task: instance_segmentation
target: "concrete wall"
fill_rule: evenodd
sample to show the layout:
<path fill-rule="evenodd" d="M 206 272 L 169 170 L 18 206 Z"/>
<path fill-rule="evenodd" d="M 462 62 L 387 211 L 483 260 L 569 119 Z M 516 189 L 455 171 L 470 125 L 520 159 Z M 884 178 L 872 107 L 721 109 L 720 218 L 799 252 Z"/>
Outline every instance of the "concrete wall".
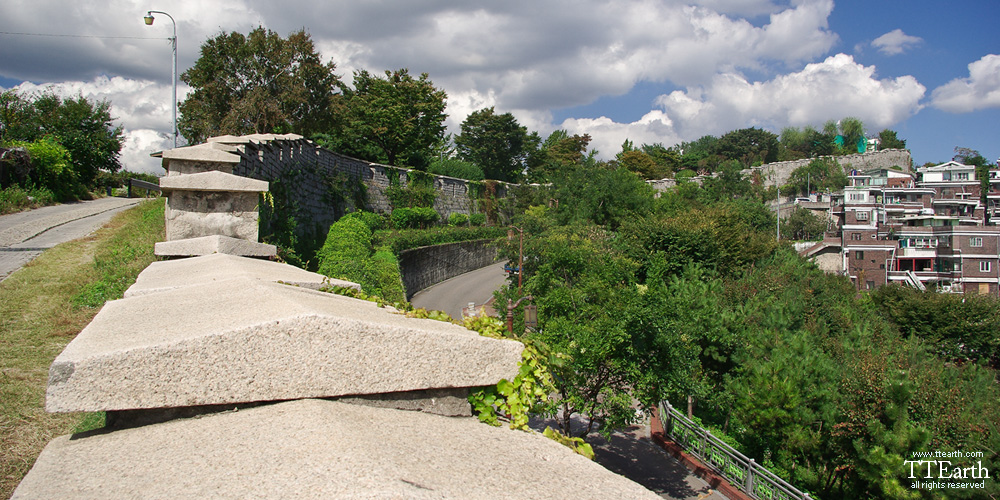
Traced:
<path fill-rule="evenodd" d="M 359 209 L 388 214 L 392 208 L 386 192 L 393 183 L 405 188 L 408 184 L 409 170 L 367 162 L 332 152 L 304 139 L 280 139 L 266 141 L 249 141 L 239 146 L 237 153 L 242 160 L 233 170 L 233 174 L 269 181 L 274 197 L 285 196 L 295 205 L 300 224 L 312 225 L 323 232 L 346 212 Z M 453 213 L 469 214 L 483 211 L 479 205 L 477 183 L 444 176 L 434 176 L 433 185 L 438 193 L 433 208 L 445 218 Z M 503 199 L 511 191 L 505 183 L 497 182 L 496 196 Z"/>
<path fill-rule="evenodd" d="M 399 263 L 407 299 L 410 300 L 415 293 L 434 284 L 444 281 L 450 278 L 494 263 L 497 258 L 497 250 L 491 239 L 480 240 L 416 248 L 402 252 L 399 256 Z"/>

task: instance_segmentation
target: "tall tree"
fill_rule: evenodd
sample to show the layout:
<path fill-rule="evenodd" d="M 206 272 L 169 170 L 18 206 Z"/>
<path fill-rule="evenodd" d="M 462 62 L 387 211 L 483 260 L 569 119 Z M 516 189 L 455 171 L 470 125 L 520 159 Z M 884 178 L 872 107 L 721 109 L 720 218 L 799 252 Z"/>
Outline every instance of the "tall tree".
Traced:
<path fill-rule="evenodd" d="M 840 132 L 843 137 L 844 143 L 844 150 L 847 152 L 862 152 L 859 142 L 865 140 L 865 130 L 863 122 L 859 119 L 854 117 L 845 117 L 840 121 L 839 126 Z"/>
<path fill-rule="evenodd" d="M 897 136 L 897 132 L 889 129 L 883 129 L 878 135 L 880 146 L 883 149 L 906 149 L 906 141 L 898 138 Z"/>
<path fill-rule="evenodd" d="M 92 184 L 99 170 L 115 172 L 122 168 L 119 159 L 124 139 L 123 127 L 114 124 L 110 104 L 107 100 L 94 102 L 82 96 L 65 99 L 51 92 L 25 96 L 9 90 L 0 99 L 0 127 L 4 141 L 20 140 L 30 142 L 39 140 L 46 136 L 53 137 L 70 153 L 72 166 L 78 180 L 87 187 Z"/>
<path fill-rule="evenodd" d="M 746 167 L 777 161 L 778 157 L 778 136 L 765 130 L 752 127 L 733 131 L 721 136 L 715 146 L 716 153 L 727 159 L 734 159 L 739 161 Z"/>
<path fill-rule="evenodd" d="M 340 84 L 333 61 L 323 64 L 309 35 L 303 30 L 293 33 L 286 39 L 268 29 L 259 26 L 247 35 L 223 32 L 202 44 L 200 56 L 193 67 L 184 72 L 180 78 L 194 89 L 180 105 L 179 132 L 191 143 L 203 142 L 208 137 L 227 134 L 270 133 L 295 133 L 306 135 L 328 131 L 337 115 L 336 89 Z"/>
<path fill-rule="evenodd" d="M 473 112 L 461 123 L 461 133 L 454 138 L 459 157 L 481 167 L 486 178 L 505 181 L 513 181 L 519 179 L 526 165 L 529 153 L 538 147 L 537 136 L 528 135 L 526 127 L 520 125 L 511 113 L 496 114 L 492 106 Z"/>
<path fill-rule="evenodd" d="M 364 159 L 383 162 L 394 166 L 408 166 L 425 170 L 433 158 L 433 149 L 444 140 L 446 93 L 442 90 L 435 88 L 427 72 L 414 79 L 405 68 L 394 71 L 385 71 L 385 79 L 359 69 L 354 75 L 354 89 L 345 89 L 348 121 L 343 135 L 350 141 L 358 142 L 357 148 L 369 155 L 376 155 Z"/>

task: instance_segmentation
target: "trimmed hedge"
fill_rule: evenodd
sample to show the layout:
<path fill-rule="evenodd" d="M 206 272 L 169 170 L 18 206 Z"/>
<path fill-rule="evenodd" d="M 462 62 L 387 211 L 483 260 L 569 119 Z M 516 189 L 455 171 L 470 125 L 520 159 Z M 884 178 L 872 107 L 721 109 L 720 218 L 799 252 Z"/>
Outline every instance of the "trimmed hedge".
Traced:
<path fill-rule="evenodd" d="M 377 231 L 374 235 L 373 244 L 378 247 L 387 246 L 397 255 L 402 251 L 418 247 L 473 240 L 498 238 L 507 235 L 507 229 L 500 227 L 469 227 L 440 227 L 424 230 L 409 230 Z"/>
<path fill-rule="evenodd" d="M 440 216 L 433 208 L 425 207 L 417 207 L 413 208 L 398 208 L 393 210 L 390 218 L 392 222 L 392 227 L 397 229 L 420 228 L 426 228 L 436 223 L 440 220 Z"/>

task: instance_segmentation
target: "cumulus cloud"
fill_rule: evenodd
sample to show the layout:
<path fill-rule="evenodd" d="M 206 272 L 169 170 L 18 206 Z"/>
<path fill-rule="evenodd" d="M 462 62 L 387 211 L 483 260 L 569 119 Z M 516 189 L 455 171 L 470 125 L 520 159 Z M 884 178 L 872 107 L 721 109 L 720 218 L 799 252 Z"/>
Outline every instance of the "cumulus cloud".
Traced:
<path fill-rule="evenodd" d="M 111 104 L 111 114 L 116 124 L 123 127 L 125 142 L 121 156 L 121 163 L 127 170 L 155 173 L 163 173 L 159 160 L 149 157 L 149 153 L 172 148 L 172 137 L 169 133 L 172 124 L 171 97 L 172 89 L 170 84 L 162 84 L 146 80 L 132 80 L 121 77 L 111 77 L 102 76 L 87 82 L 76 81 L 56 83 L 35 84 L 27 82 L 16 87 L 17 92 L 26 93 L 52 92 L 64 98 L 82 96 L 96 102 L 108 100 Z M 188 88 L 182 84 L 178 89 L 178 99 L 183 100 Z"/>
<path fill-rule="evenodd" d="M 838 54 L 818 63 L 809 64 L 801 71 L 779 76 L 764 82 L 750 82 L 740 75 L 733 73 L 718 74 L 710 84 L 660 96 L 656 101 L 673 120 L 677 130 L 686 140 L 748 126 L 756 126 L 776 129 L 788 125 L 798 126 L 819 124 L 826 120 L 847 116 L 858 116 L 870 127 L 884 127 L 903 120 L 919 111 L 926 88 L 909 75 L 891 79 L 876 79 L 874 67 L 857 64 L 850 55 Z"/>
<path fill-rule="evenodd" d="M 970 112 L 982 109 L 1000 107 L 1000 55 L 990 54 L 968 65 L 970 77 L 955 79 L 944 85 L 935 89 L 932 94 L 931 105 L 939 109 L 954 113 Z"/>
<path fill-rule="evenodd" d="M 871 44 L 881 52 L 886 55 L 897 55 L 902 53 L 910 48 L 923 42 L 923 38 L 907 35 L 900 29 L 896 29 L 886 33 L 872 41 Z"/>

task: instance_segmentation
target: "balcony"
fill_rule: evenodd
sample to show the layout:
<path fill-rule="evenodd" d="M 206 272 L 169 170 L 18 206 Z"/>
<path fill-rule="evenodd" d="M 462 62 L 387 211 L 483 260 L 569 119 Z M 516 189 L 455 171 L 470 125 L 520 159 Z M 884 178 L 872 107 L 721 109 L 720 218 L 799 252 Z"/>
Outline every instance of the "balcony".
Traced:
<path fill-rule="evenodd" d="M 916 247 L 914 248 L 901 248 L 896 251 L 897 258 L 935 258 L 937 255 L 937 248 L 922 248 Z"/>

